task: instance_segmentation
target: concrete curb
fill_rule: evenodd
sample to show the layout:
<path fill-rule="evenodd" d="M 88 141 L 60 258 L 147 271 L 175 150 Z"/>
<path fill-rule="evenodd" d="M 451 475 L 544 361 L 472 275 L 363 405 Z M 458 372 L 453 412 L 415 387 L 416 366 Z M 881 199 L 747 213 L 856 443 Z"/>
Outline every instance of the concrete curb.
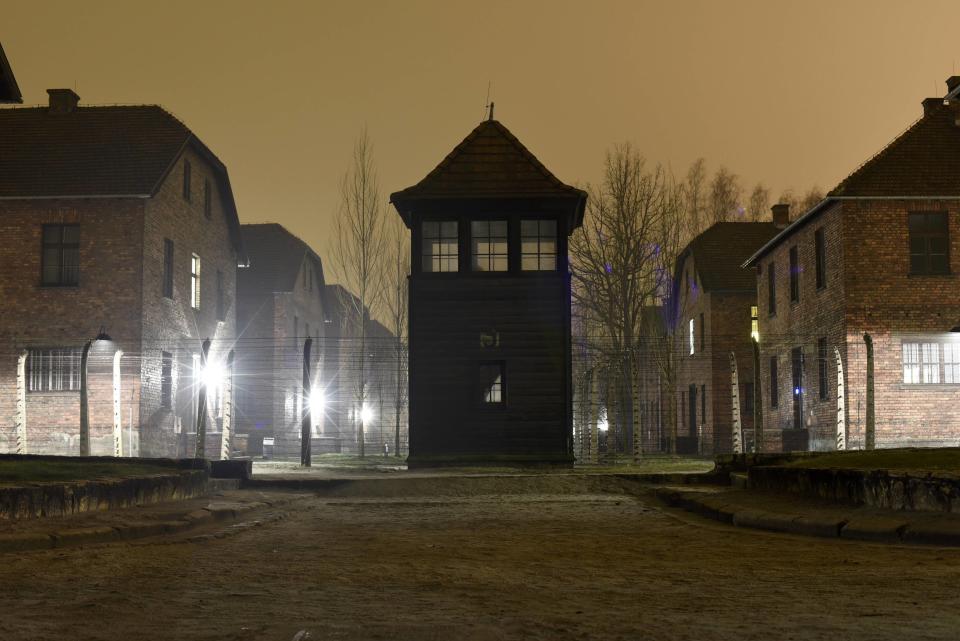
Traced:
<path fill-rule="evenodd" d="M 93 544 L 130 541 L 143 538 L 181 533 L 201 526 L 223 521 L 232 521 L 257 510 L 280 507 L 306 497 L 294 497 L 247 503 L 212 503 L 208 507 L 192 511 L 179 519 L 163 521 L 130 523 L 118 526 L 98 525 L 68 529 L 59 529 L 48 532 L 31 532 L 0 534 L 0 554 L 6 553 L 79 546 Z"/>
<path fill-rule="evenodd" d="M 892 513 L 888 516 L 863 515 L 843 516 L 803 513 L 782 513 L 736 505 L 733 501 L 723 496 L 711 495 L 666 488 L 657 488 L 654 493 L 658 500 L 672 507 L 678 507 L 711 519 L 741 527 L 808 536 L 889 543 L 923 544 L 954 547 L 960 547 L 960 522 L 927 519 L 920 521 L 913 520 L 915 513 Z"/>

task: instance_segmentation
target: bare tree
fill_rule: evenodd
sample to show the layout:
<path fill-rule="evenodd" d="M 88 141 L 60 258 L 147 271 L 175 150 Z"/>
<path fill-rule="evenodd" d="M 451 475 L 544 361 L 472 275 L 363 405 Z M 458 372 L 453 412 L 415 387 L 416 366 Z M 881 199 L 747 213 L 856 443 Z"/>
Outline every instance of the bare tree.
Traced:
<path fill-rule="evenodd" d="M 684 206 L 686 213 L 686 223 L 684 231 L 687 239 L 691 239 L 698 235 L 706 227 L 706 208 L 707 202 L 706 187 L 707 180 L 706 163 L 703 158 L 697 158 L 688 170 L 683 185 Z"/>
<path fill-rule="evenodd" d="M 351 165 L 340 181 L 341 200 L 335 221 L 335 233 L 331 250 L 334 271 L 342 284 L 356 295 L 355 304 L 359 309 L 353 310 L 358 321 L 359 348 L 356 352 L 356 406 L 353 413 L 358 427 L 359 452 L 361 457 L 365 455 L 364 432 L 364 409 L 367 397 L 367 333 L 370 313 L 378 307 L 381 300 L 383 271 L 382 264 L 386 242 L 385 221 L 377 175 L 373 157 L 373 147 L 365 128 L 355 143 Z"/>
<path fill-rule="evenodd" d="M 641 321 L 644 308 L 656 300 L 658 292 L 663 220 L 681 210 L 681 192 L 668 172 L 661 165 L 648 170 L 644 158 L 627 143 L 607 153 L 603 183 L 598 188 L 588 187 L 589 198 L 584 225 L 571 237 L 570 250 L 574 283 L 573 296 L 583 313 L 601 326 L 608 360 L 616 364 L 618 432 L 625 437 L 624 450 L 632 450 L 634 418 L 633 361 L 642 330 Z"/>
<path fill-rule="evenodd" d="M 394 335 L 393 356 L 395 360 L 395 392 L 394 399 L 395 421 L 395 456 L 400 456 L 401 416 L 407 400 L 407 342 L 410 259 L 410 237 L 406 227 L 399 216 L 394 216 L 386 227 L 386 255 L 384 263 L 384 297 L 383 306 L 390 329 Z"/>
<path fill-rule="evenodd" d="M 770 214 L 770 194 L 769 189 L 765 188 L 762 183 L 757 183 L 754 187 L 751 193 L 747 210 L 747 216 L 749 221 L 754 222 L 759 222 L 767 219 Z"/>
<path fill-rule="evenodd" d="M 711 180 L 708 207 L 710 224 L 731 220 L 740 214 L 740 201 L 742 193 L 742 189 L 739 184 L 738 176 L 724 167 L 720 167 Z"/>
<path fill-rule="evenodd" d="M 783 191 L 778 199 L 778 203 L 790 205 L 789 210 L 791 219 L 795 219 L 803 214 L 822 200 L 824 196 L 822 191 L 816 186 L 812 186 L 802 197 L 798 197 L 792 188 L 788 188 Z"/>

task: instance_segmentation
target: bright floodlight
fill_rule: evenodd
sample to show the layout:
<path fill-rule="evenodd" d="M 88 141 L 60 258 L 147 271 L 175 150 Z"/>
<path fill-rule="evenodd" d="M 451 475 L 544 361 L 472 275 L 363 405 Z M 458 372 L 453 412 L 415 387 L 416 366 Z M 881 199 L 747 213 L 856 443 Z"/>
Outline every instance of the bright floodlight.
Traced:
<path fill-rule="evenodd" d="M 320 389 L 315 389 L 311 391 L 310 400 L 310 411 L 314 414 L 320 414 L 324 411 L 326 400 L 324 391 Z"/>
<path fill-rule="evenodd" d="M 598 419 L 597 427 L 598 431 L 606 433 L 608 431 L 609 427 L 608 421 L 605 415 Z"/>
<path fill-rule="evenodd" d="M 209 388 L 215 388 L 220 385 L 224 377 L 224 369 L 217 363 L 212 361 L 207 363 L 206 367 L 201 371 L 201 381 Z"/>
<path fill-rule="evenodd" d="M 369 423 L 373 417 L 373 411 L 368 405 L 364 404 L 361 410 L 361 421 L 365 424 Z"/>

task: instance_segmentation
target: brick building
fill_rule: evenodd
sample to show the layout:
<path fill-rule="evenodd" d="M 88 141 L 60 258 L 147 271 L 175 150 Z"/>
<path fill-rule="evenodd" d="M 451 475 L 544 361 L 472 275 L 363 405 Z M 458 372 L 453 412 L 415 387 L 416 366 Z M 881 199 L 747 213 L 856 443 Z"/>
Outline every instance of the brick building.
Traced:
<path fill-rule="evenodd" d="M 248 453 L 262 454 L 264 438 L 273 439 L 273 455 L 283 458 L 299 458 L 301 447 L 301 419 L 303 410 L 302 375 L 303 348 L 306 337 L 314 338 L 311 367 L 316 383 L 322 384 L 322 351 L 325 332 L 324 273 L 321 259 L 311 247 L 277 223 L 241 225 L 241 231 L 249 264 L 238 271 L 237 324 L 241 331 L 237 345 L 236 375 L 237 425 L 238 434 L 248 434 Z M 324 430 L 321 422 L 314 429 Z"/>
<path fill-rule="evenodd" d="M 960 324 L 960 131 L 960 77 L 948 79 L 948 97 L 923 100 L 923 117 L 839 184 L 820 202 L 756 252 L 745 264 L 755 268 L 760 314 L 761 376 L 763 395 L 765 449 L 772 450 L 829 450 L 841 446 L 857 448 L 867 444 L 867 334 L 873 342 L 876 447 L 959 445 L 960 441 L 960 334 L 949 331 Z"/>
<path fill-rule="evenodd" d="M 181 122 L 158 106 L 84 107 L 73 90 L 49 90 L 49 106 L 0 109 L 0 299 L 5 304 L 0 319 L 0 451 L 17 451 L 18 438 L 28 453 L 78 454 L 79 431 L 79 368 L 81 347 L 104 328 L 114 342 L 97 341 L 91 351 L 89 393 L 92 454 L 113 454 L 117 413 L 122 421 L 122 455 L 173 456 L 192 452 L 200 373 L 199 355 L 202 338 L 212 338 L 211 362 L 221 362 L 235 334 L 235 275 L 241 243 L 237 214 L 225 165 Z M 216 452 L 217 429 L 225 408 L 222 390 L 210 395 L 208 422 L 212 434 L 208 452 Z M 116 349 L 121 350 L 119 396 L 114 399 L 111 362 Z"/>
<path fill-rule="evenodd" d="M 756 317 L 757 304 L 754 273 L 742 268 L 743 262 L 775 235 L 778 228 L 770 222 L 720 222 L 707 229 L 691 241 L 677 258 L 674 274 L 674 291 L 671 299 L 677 349 L 677 452 L 683 453 L 719 454 L 733 452 L 734 404 L 731 353 L 735 359 L 739 392 L 739 413 L 745 439 L 752 440 L 753 418 L 754 360 L 751 335 L 751 320 Z"/>

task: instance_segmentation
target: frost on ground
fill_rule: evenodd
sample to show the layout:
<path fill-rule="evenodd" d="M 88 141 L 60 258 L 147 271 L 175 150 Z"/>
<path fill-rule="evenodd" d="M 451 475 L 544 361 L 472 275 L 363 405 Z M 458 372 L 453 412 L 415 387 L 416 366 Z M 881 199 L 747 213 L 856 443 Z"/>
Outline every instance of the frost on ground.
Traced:
<path fill-rule="evenodd" d="M 53 638 L 119 640 L 217 640 L 364 639 L 404 640 L 573 639 L 954 639 L 960 622 L 956 596 L 960 552 L 797 537 L 741 530 L 665 511 L 648 494 L 576 493 L 559 483 L 556 493 L 318 498 L 295 504 L 287 518 L 226 537 L 140 543 L 3 556 L 0 571 L 4 595 L 0 612 L 0 638 L 9 641 Z"/>

